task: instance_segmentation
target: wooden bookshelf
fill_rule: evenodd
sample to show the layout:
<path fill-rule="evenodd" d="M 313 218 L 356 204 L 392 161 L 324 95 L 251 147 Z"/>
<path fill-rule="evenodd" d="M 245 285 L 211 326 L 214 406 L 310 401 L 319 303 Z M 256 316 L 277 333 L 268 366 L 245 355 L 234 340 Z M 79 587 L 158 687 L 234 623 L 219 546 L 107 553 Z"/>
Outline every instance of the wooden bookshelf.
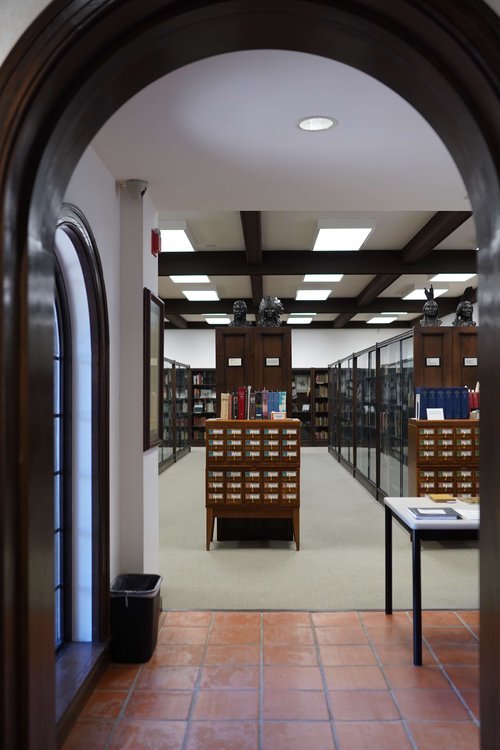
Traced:
<path fill-rule="evenodd" d="M 194 369 L 191 370 L 191 411 L 192 419 L 191 444 L 195 446 L 205 446 L 205 424 L 207 419 L 215 418 L 217 411 L 216 372 L 214 368 Z"/>
<path fill-rule="evenodd" d="M 299 512 L 300 504 L 300 421 L 295 419 L 279 420 L 223 420 L 215 419 L 206 421 L 206 549 L 209 550 L 213 538 L 215 519 L 291 519 L 296 548 L 300 548 Z"/>

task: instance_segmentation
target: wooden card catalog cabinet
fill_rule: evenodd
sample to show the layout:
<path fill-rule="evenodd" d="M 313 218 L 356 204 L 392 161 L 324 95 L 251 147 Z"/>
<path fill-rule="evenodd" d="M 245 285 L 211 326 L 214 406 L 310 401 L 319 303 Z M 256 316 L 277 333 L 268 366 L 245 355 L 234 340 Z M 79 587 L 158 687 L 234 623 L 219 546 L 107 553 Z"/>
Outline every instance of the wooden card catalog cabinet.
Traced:
<path fill-rule="evenodd" d="M 280 420 L 235 420 L 225 421 L 214 419 L 206 421 L 206 550 L 210 549 L 216 518 L 288 518 L 292 521 L 296 550 L 300 549 L 299 511 L 300 503 L 300 421 L 296 419 Z"/>

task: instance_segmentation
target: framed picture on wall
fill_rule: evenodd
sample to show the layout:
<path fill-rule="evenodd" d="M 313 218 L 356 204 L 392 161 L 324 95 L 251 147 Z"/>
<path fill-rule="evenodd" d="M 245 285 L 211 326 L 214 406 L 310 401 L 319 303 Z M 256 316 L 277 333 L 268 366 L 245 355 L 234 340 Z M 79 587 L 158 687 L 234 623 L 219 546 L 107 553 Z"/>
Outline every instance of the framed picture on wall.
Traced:
<path fill-rule="evenodd" d="M 162 444 L 163 383 L 163 352 L 164 330 L 164 306 L 162 300 L 156 296 L 148 289 L 144 287 L 144 364 L 143 381 L 144 385 L 143 428 L 143 451 Z"/>

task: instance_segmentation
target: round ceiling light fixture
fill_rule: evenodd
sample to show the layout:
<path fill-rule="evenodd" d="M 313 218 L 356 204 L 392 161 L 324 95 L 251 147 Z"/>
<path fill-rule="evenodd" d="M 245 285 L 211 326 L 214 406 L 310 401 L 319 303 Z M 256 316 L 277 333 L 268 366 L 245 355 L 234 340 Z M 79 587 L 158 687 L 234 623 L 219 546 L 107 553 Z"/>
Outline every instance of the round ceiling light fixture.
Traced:
<path fill-rule="evenodd" d="M 333 118 L 325 116 L 309 116 L 311 117 L 302 118 L 298 123 L 298 127 L 303 130 L 311 132 L 314 131 L 322 131 L 327 130 L 338 125 L 338 121 Z"/>

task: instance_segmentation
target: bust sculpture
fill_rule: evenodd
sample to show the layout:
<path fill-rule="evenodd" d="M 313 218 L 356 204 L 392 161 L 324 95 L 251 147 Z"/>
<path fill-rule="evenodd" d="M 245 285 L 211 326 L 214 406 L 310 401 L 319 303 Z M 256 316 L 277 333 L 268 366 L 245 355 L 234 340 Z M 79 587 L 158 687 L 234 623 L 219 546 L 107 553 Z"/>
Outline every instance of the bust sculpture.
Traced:
<path fill-rule="evenodd" d="M 437 303 L 434 298 L 434 292 L 432 284 L 429 289 L 423 288 L 427 299 L 423 307 L 423 314 L 424 316 L 419 322 L 421 326 L 440 326 L 442 321 L 438 317 L 439 312 Z"/>
<path fill-rule="evenodd" d="M 281 326 L 281 314 L 285 311 L 281 302 L 276 296 L 264 296 L 259 304 L 258 317 L 258 326 Z"/>
<path fill-rule="evenodd" d="M 233 305 L 233 321 L 228 325 L 238 327 L 243 327 L 252 326 L 252 322 L 246 320 L 247 308 L 246 304 L 244 300 L 236 300 Z"/>
<path fill-rule="evenodd" d="M 457 306 L 455 319 L 452 325 L 461 327 L 476 326 L 477 324 L 473 320 L 473 306 L 470 297 L 474 287 L 467 287 L 464 291 L 461 299 Z"/>

